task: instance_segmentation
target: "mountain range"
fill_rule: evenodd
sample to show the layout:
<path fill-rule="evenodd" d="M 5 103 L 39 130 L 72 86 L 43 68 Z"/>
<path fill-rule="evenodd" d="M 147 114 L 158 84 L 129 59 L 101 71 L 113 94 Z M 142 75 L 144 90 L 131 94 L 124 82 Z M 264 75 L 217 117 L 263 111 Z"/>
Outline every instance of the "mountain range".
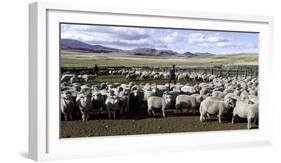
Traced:
<path fill-rule="evenodd" d="M 103 53 L 120 52 L 123 50 L 107 47 L 99 45 L 93 45 L 76 40 L 72 39 L 61 39 L 61 47 L 62 49 L 73 50 L 78 50 L 88 52 Z"/>
<path fill-rule="evenodd" d="M 173 56 L 186 57 L 205 56 L 215 55 L 216 54 L 206 53 L 199 53 L 201 52 L 195 53 L 187 52 L 183 53 L 179 53 L 171 50 L 162 50 L 151 48 L 138 48 L 131 50 L 125 50 L 98 45 L 94 45 L 73 39 L 61 39 L 60 45 L 62 50 L 68 50 L 92 53 L 115 53 L 119 52 L 126 53 L 131 55 L 152 56 Z"/>

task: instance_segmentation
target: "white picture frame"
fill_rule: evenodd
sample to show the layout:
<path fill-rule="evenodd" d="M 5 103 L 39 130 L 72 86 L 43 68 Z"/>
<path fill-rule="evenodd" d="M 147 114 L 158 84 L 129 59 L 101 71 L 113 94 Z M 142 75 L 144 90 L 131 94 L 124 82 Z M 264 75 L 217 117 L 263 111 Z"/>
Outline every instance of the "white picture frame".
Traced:
<path fill-rule="evenodd" d="M 137 153 L 165 152 L 190 150 L 252 146 L 270 145 L 274 142 L 272 138 L 273 132 L 273 104 L 271 94 L 273 87 L 269 84 L 271 79 L 273 66 L 272 48 L 273 32 L 272 27 L 273 19 L 270 17 L 211 13 L 197 12 L 158 10 L 114 7 L 106 6 L 96 6 L 95 4 L 73 3 L 41 2 L 36 2 L 29 5 L 29 119 L 29 158 L 36 160 L 45 160 L 108 156 L 132 154 Z M 260 96 L 260 124 L 258 130 L 248 131 L 225 131 L 186 133 L 160 134 L 125 136 L 97 137 L 89 138 L 59 139 L 59 115 L 57 111 L 59 106 L 59 68 L 59 43 L 58 39 L 59 31 L 59 22 L 97 23 L 104 24 L 137 25 L 141 26 L 148 25 L 152 26 L 179 27 L 183 27 L 195 29 L 205 29 L 260 32 L 259 56 Z"/>

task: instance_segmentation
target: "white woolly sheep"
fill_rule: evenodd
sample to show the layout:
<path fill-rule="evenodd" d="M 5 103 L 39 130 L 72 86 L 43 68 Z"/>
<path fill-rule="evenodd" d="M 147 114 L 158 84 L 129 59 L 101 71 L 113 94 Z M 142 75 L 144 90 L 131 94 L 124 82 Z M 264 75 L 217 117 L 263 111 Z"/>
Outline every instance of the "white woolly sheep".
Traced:
<path fill-rule="evenodd" d="M 243 91 L 240 95 L 240 99 L 243 100 L 249 99 L 248 95 L 249 95 L 247 91 Z"/>
<path fill-rule="evenodd" d="M 131 93 L 130 89 L 124 89 L 123 91 L 119 93 L 119 101 L 120 99 L 119 105 L 121 110 L 120 111 L 121 116 L 123 113 L 127 113 L 129 111 L 130 107 L 130 93 Z"/>
<path fill-rule="evenodd" d="M 234 99 L 231 98 L 227 99 L 224 100 L 223 98 L 211 97 L 207 97 L 206 99 L 201 102 L 200 109 L 200 120 L 201 122 L 204 121 L 206 116 L 213 115 L 217 115 L 218 119 L 218 122 L 221 123 L 221 119 L 223 115 L 223 113 L 226 113 L 230 111 L 234 107 L 235 103 Z"/>
<path fill-rule="evenodd" d="M 226 94 L 220 91 L 213 91 L 212 94 L 213 97 L 224 98 Z"/>
<path fill-rule="evenodd" d="M 148 101 L 149 97 L 157 95 L 155 93 L 155 92 L 147 90 L 148 91 L 144 91 L 144 101 Z"/>
<path fill-rule="evenodd" d="M 69 82 L 70 80 L 73 76 L 73 74 L 63 74 L 61 78 L 61 82 Z"/>
<path fill-rule="evenodd" d="M 250 129 L 251 129 L 251 123 L 253 119 L 255 124 L 258 118 L 258 104 L 249 104 L 245 102 L 241 101 L 238 101 L 237 100 L 236 105 L 233 111 L 232 123 L 236 122 L 235 121 L 235 117 L 237 116 L 241 118 L 247 118 L 247 128 Z"/>
<path fill-rule="evenodd" d="M 186 86 L 181 87 L 181 91 L 185 94 L 190 95 L 196 93 L 196 91 L 194 87 L 185 85 Z"/>
<path fill-rule="evenodd" d="M 148 107 L 148 111 L 147 111 L 149 116 L 151 116 L 151 111 L 155 117 L 155 115 L 154 109 L 161 109 L 162 111 L 163 117 L 165 117 L 165 109 L 169 108 L 171 104 L 172 100 L 172 96 L 170 95 L 164 94 L 163 97 L 152 96 L 150 97 L 149 98 L 147 103 Z"/>
<path fill-rule="evenodd" d="M 135 80 L 137 77 L 137 75 L 133 74 L 127 74 L 126 77 L 127 80 Z"/>
<path fill-rule="evenodd" d="M 249 102 L 255 104 L 259 103 L 259 100 L 258 96 L 251 95 L 247 96 L 249 97 Z"/>
<path fill-rule="evenodd" d="M 113 115 L 113 119 L 115 119 L 116 115 L 116 111 L 120 110 L 119 103 L 119 99 L 115 96 L 108 96 L 106 100 L 105 99 L 105 104 L 108 115 L 108 119 L 112 118 L 111 117 L 111 112 Z"/>
<path fill-rule="evenodd" d="M 89 119 L 89 117 L 92 107 L 92 94 L 88 92 L 84 92 L 84 93 L 78 95 L 76 99 L 76 103 L 78 107 L 79 108 L 82 115 L 82 120 L 85 121 Z"/>
<path fill-rule="evenodd" d="M 199 108 L 200 104 L 203 100 L 204 99 L 202 95 L 195 96 L 183 95 L 179 95 L 176 97 L 176 101 L 175 108 L 176 106 L 176 111 L 178 114 L 180 109 L 182 113 L 183 112 L 183 108 L 187 109 L 187 111 L 188 113 L 191 108 L 193 114 L 195 114 L 195 110 Z"/>
<path fill-rule="evenodd" d="M 65 121 L 70 120 L 72 120 L 72 113 L 74 109 L 75 105 L 74 99 L 73 98 L 71 94 L 71 92 L 67 91 L 68 92 L 64 92 L 61 96 L 61 105 L 60 109 L 63 115 L 64 115 L 64 119 Z"/>
<path fill-rule="evenodd" d="M 86 83 L 87 82 L 94 81 L 96 77 L 96 75 L 85 74 L 85 75 L 82 76 L 82 77 Z"/>

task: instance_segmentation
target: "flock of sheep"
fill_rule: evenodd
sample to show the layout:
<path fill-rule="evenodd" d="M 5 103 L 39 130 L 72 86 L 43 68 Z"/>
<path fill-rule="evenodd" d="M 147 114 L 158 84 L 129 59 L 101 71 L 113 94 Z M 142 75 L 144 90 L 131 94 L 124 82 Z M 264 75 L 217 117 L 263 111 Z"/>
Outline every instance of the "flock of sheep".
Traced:
<path fill-rule="evenodd" d="M 126 75 L 126 79 L 129 80 L 137 80 L 135 79 L 144 80 L 159 80 L 163 79 L 168 80 L 169 78 L 169 73 L 165 71 L 144 71 L 136 69 L 132 70 L 128 70 L 122 69 L 120 70 L 112 70 L 108 71 L 108 74 L 111 75 Z M 185 81 L 189 80 L 206 81 L 210 81 L 216 77 L 216 75 L 209 74 L 203 73 L 187 72 L 181 71 L 183 72 L 179 72 L 175 75 L 177 76 L 177 80 L 185 80 Z"/>
<path fill-rule="evenodd" d="M 147 79 L 168 79 L 168 73 L 164 72 L 119 70 L 117 71 L 107 71 L 111 75 L 122 75 L 131 81 L 127 84 L 117 83 L 86 84 L 82 85 L 79 83 L 84 82 L 95 81 L 95 75 L 89 74 L 77 75 L 69 73 L 62 74 L 61 79 L 61 105 L 60 110 L 63 116 L 64 120 L 72 120 L 75 116 L 84 121 L 89 120 L 91 114 L 100 114 L 105 113 L 109 119 L 118 115 L 125 116 L 132 108 L 137 109 L 146 109 L 148 116 L 158 116 L 156 110 L 161 110 L 162 116 L 165 117 L 168 110 L 172 110 L 178 114 L 191 111 L 193 115 L 200 112 L 200 121 L 202 122 L 211 117 L 216 116 L 220 124 L 223 115 L 231 115 L 233 124 L 239 118 L 247 118 L 247 129 L 251 128 L 252 123 L 257 123 L 259 98 L 258 97 L 258 79 L 254 77 L 221 77 L 214 74 L 181 72 L 177 72 L 177 79 L 181 82 L 186 82 L 186 84 L 177 83 L 176 85 L 171 84 L 169 89 L 169 83 L 160 85 L 148 83 L 144 84 L 135 84 L 134 80 L 138 77 L 139 80 L 147 81 Z M 194 85 L 190 85 L 187 81 L 192 80 L 199 81 Z"/>

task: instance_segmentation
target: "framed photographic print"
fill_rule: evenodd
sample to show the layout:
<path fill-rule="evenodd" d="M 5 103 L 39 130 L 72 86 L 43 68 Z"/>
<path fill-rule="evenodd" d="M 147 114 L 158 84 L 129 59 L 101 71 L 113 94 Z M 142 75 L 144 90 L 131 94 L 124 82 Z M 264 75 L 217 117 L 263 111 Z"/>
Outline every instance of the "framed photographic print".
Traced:
<path fill-rule="evenodd" d="M 272 136 L 273 110 L 270 94 L 273 88 L 269 85 L 273 69 L 272 44 L 272 17 L 254 16 L 177 11 L 169 11 L 145 9 L 138 9 L 66 3 L 38 2 L 30 4 L 29 15 L 30 20 L 29 35 L 29 83 L 30 87 L 29 94 L 29 157 L 36 160 L 65 159 L 94 156 L 92 157 L 119 155 L 138 153 L 164 152 L 201 149 L 268 145 L 272 144 Z"/>

